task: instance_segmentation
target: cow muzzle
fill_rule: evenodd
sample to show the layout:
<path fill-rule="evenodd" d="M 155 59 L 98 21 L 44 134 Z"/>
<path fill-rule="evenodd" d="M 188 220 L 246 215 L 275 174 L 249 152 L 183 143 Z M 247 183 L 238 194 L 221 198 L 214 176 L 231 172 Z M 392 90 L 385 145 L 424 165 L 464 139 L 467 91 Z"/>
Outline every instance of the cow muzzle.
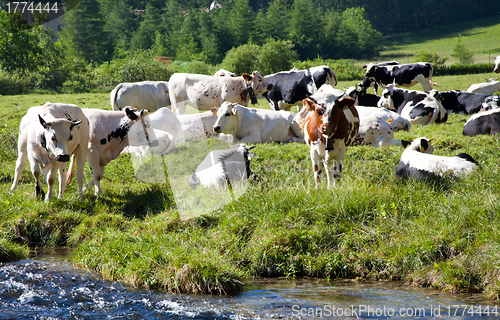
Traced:
<path fill-rule="evenodd" d="M 273 89 L 274 87 L 274 85 L 273 84 L 269 84 L 267 87 L 268 92 L 269 91 Z"/>
<path fill-rule="evenodd" d="M 63 155 L 57 155 L 55 159 L 57 160 L 55 161 L 62 162 L 68 162 L 70 160 L 70 156 L 67 154 Z"/>
<path fill-rule="evenodd" d="M 214 126 L 213 129 L 214 132 L 219 133 L 221 132 L 221 129 L 220 125 L 216 125 L 218 126 Z"/>
<path fill-rule="evenodd" d="M 151 142 L 151 147 L 155 147 L 159 146 L 159 140 L 155 140 Z"/>

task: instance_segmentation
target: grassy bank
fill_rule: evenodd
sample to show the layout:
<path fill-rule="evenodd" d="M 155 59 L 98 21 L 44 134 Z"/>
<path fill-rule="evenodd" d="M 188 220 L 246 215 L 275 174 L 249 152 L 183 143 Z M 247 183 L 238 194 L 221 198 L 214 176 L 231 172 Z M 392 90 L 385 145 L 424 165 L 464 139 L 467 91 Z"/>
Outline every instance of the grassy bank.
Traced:
<path fill-rule="evenodd" d="M 68 187 L 63 201 L 56 199 L 47 205 L 34 199 L 34 181 L 27 167 L 23 173 L 18 190 L 14 194 L 9 192 L 14 172 L 18 125 L 27 108 L 47 101 L 75 103 L 85 107 L 101 107 L 109 105 L 108 94 L 6 96 L 0 97 L 0 159 L 4 165 L 0 169 L 0 224 L 3 236 L 16 244 L 47 247 L 68 246 L 75 248 L 75 263 L 106 278 L 174 292 L 196 292 L 227 293 L 239 290 L 247 277 L 258 276 L 308 277 L 395 280 L 457 292 L 487 292 L 492 299 L 498 299 L 500 291 L 499 259 L 500 223 L 497 214 L 500 210 L 500 183 L 498 179 L 499 138 L 489 136 L 465 137 L 460 133 L 467 116 L 452 115 L 446 124 L 412 128 L 410 132 L 398 132 L 396 137 L 408 140 L 421 136 L 429 137 L 438 155 L 453 155 L 467 151 L 482 165 L 481 169 L 462 180 L 446 179 L 430 182 L 396 182 L 394 172 L 403 149 L 396 147 L 378 149 L 367 147 L 352 147 L 348 149 L 342 181 L 331 190 L 315 189 L 308 149 L 304 144 L 261 144 L 256 147 L 252 168 L 261 180 L 250 186 L 241 197 L 218 209 L 191 219 L 181 219 L 174 195 L 178 181 L 169 176 L 171 183 L 142 183 L 135 179 L 131 156 L 124 154 L 107 166 L 102 185 L 104 194 L 97 198 L 87 191 L 83 200 L 78 200 L 75 181 Z M 484 78 L 489 74 L 455 77 L 437 77 L 441 90 L 466 89 L 477 77 Z M 198 161 L 189 149 L 179 149 L 174 155 L 179 163 L 189 164 Z M 215 191 L 212 196 L 216 201 L 221 195 Z M 90 170 L 86 167 L 86 179 L 90 179 Z M 343 82 L 339 87 L 356 83 Z M 260 107 L 268 107 L 261 101 Z"/>

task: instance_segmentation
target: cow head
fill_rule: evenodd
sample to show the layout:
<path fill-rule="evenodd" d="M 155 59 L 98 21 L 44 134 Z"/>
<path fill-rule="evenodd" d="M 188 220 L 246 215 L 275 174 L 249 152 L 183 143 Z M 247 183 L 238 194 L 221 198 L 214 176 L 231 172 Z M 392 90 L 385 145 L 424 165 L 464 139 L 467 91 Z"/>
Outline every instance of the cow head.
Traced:
<path fill-rule="evenodd" d="M 497 56 L 495 59 L 495 66 L 493 72 L 500 73 L 500 56 Z"/>
<path fill-rule="evenodd" d="M 342 97 L 335 100 L 333 104 L 326 103 L 318 103 L 310 98 L 303 99 L 303 106 L 308 110 L 311 117 L 315 119 L 321 133 L 325 138 L 329 138 L 333 136 L 337 129 L 341 115 L 345 109 L 354 106 L 355 100 L 351 98 Z"/>
<path fill-rule="evenodd" d="M 156 147 L 160 144 L 154 132 L 152 123 L 150 119 L 148 114 L 148 110 L 144 109 L 138 111 L 133 108 L 129 107 L 125 107 L 124 110 L 128 119 L 131 121 L 130 128 L 128 135 L 128 145 L 133 146 L 145 146 Z"/>
<path fill-rule="evenodd" d="M 239 123 L 239 118 L 237 106 L 239 106 L 236 103 L 224 102 L 217 111 L 217 119 L 213 127 L 214 132 L 219 133 L 233 134 L 237 131 Z"/>
<path fill-rule="evenodd" d="M 384 107 L 390 110 L 396 110 L 394 106 L 394 103 L 391 97 L 393 95 L 395 86 L 393 85 L 395 84 L 391 84 L 387 86 L 387 87 L 382 93 L 381 97 L 377 104 L 378 107 Z"/>
<path fill-rule="evenodd" d="M 68 142 L 73 140 L 72 129 L 83 121 L 72 121 L 65 119 L 55 119 L 51 121 L 45 121 L 40 114 L 38 115 L 40 123 L 44 129 L 44 132 L 40 134 L 40 142 L 43 148 L 55 156 L 55 160 L 61 162 L 68 162 L 70 159 L 70 153 L 68 150 Z"/>
<path fill-rule="evenodd" d="M 420 137 L 412 141 L 411 143 L 407 141 L 401 140 L 403 147 L 407 148 L 407 150 L 412 150 L 428 154 L 433 154 L 434 148 L 430 143 L 430 140 L 424 137 Z"/>
<path fill-rule="evenodd" d="M 369 65 L 364 65 L 363 67 L 366 71 L 364 77 L 367 78 L 371 78 L 375 76 L 376 67 L 378 67 L 375 64 L 371 63 L 367 64 Z"/>
<path fill-rule="evenodd" d="M 273 84 L 268 83 L 264 78 L 259 72 L 254 70 L 252 74 L 252 75 L 245 73 L 241 74 L 245 81 L 248 81 L 252 88 L 256 96 L 271 90 L 273 89 Z"/>

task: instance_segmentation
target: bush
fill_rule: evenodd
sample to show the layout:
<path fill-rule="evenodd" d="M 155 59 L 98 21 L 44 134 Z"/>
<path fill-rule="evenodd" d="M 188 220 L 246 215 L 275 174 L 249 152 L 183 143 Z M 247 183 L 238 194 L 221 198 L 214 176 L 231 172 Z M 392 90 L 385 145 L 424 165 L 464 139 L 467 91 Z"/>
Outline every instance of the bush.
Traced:
<path fill-rule="evenodd" d="M 254 70 L 256 70 L 259 64 L 259 57 L 261 49 L 260 46 L 249 43 L 232 49 L 228 51 L 224 59 L 221 64 L 221 68 L 231 71 L 239 75 L 243 73 L 250 73 Z"/>
<path fill-rule="evenodd" d="M 325 60 L 320 58 L 313 59 L 315 60 L 295 61 L 292 66 L 300 70 L 322 65 L 326 65 L 333 69 L 336 73 L 339 81 L 345 81 L 358 80 L 364 78 L 364 71 L 361 66 L 355 65 L 353 60 L 335 60 L 329 59 Z"/>
<path fill-rule="evenodd" d="M 270 74 L 275 73 L 281 71 L 288 70 L 292 68 L 292 63 L 298 56 L 296 52 L 291 48 L 295 47 L 291 41 L 268 39 L 266 43 L 262 47 L 260 50 L 259 60 L 257 69 L 263 74 Z"/>
<path fill-rule="evenodd" d="M 443 67 L 448 59 L 445 57 L 440 57 L 438 54 L 429 52 L 422 50 L 421 51 L 417 51 L 414 55 L 414 62 L 428 62 L 432 64 L 434 68 L 437 67 Z"/>
<path fill-rule="evenodd" d="M 460 64 L 469 65 L 473 64 L 474 62 L 474 52 L 467 50 L 465 47 L 461 42 L 461 38 L 459 37 L 456 45 L 453 49 L 454 54 L 451 55 L 459 60 Z"/>

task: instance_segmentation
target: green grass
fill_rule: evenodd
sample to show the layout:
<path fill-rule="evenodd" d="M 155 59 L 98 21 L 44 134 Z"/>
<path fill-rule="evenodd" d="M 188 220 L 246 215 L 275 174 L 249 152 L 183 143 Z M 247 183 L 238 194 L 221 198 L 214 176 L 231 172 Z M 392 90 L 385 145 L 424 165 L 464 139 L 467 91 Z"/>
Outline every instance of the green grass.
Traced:
<path fill-rule="evenodd" d="M 0 244 L 0 259 L 16 259 L 27 256 L 27 247 L 48 247 L 69 246 L 75 249 L 75 263 L 108 279 L 124 281 L 133 285 L 161 289 L 172 292 L 207 292 L 215 294 L 237 292 L 248 277 L 257 276 L 308 277 L 396 280 L 458 292 L 486 291 L 492 299 L 499 299 L 500 287 L 499 278 L 500 221 L 497 216 L 500 211 L 499 138 L 490 136 L 465 137 L 460 133 L 467 116 L 451 115 L 448 123 L 412 128 L 410 132 L 398 132 L 395 137 L 408 140 L 421 136 L 429 137 L 438 155 L 453 155 L 467 151 L 481 164 L 482 168 L 465 179 L 455 180 L 450 178 L 429 182 L 395 180 L 394 172 L 403 149 L 398 147 L 376 148 L 362 146 L 348 148 L 342 180 L 330 191 L 325 185 L 315 190 L 308 148 L 305 144 L 259 144 L 251 167 L 261 180 L 249 186 L 240 198 L 206 214 L 186 219 L 174 197 L 204 154 L 208 144 L 202 142 L 177 150 L 165 163 L 178 169 L 169 177 L 169 183 L 142 183 L 135 178 L 131 156 L 123 154 L 108 165 L 102 183 L 103 195 L 97 198 L 89 191 L 79 200 L 75 181 L 68 186 L 64 200 L 55 199 L 48 204 L 35 200 L 32 175 L 26 167 L 17 190 L 10 194 L 17 151 L 17 130 L 21 118 L 30 106 L 43 104 L 47 101 L 73 103 L 87 107 L 109 107 L 108 94 L 34 95 L 0 96 L 0 159 L 3 165 L 0 169 L 0 224 L 2 232 Z M 440 90 L 464 89 L 488 74 L 455 77 L 436 77 Z M 216 205 L 221 198 L 220 192 L 205 192 L 202 204 L 192 200 L 203 191 L 185 188 L 182 199 L 196 208 Z M 341 82 L 339 87 L 352 85 L 358 81 Z M 86 180 L 90 179 L 90 170 L 86 167 Z M 10 253 L 2 257 L 3 247 Z M 269 108 L 262 101 L 258 107 Z"/>

